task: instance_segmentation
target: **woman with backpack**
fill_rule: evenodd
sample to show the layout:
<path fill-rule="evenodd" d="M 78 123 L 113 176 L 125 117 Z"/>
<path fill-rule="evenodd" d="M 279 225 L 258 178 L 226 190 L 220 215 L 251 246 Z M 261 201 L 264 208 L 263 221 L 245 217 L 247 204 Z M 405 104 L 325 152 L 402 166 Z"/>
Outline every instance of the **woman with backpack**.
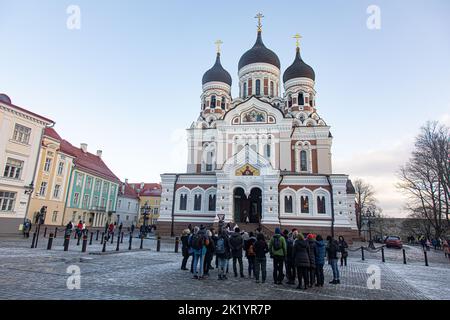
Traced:
<path fill-rule="evenodd" d="M 227 278 L 225 274 L 225 268 L 228 262 L 228 260 L 230 256 L 230 246 L 228 237 L 226 231 L 220 228 L 219 232 L 215 246 L 215 250 L 216 256 L 218 260 L 218 280 L 226 280 Z"/>
<path fill-rule="evenodd" d="M 341 255 L 340 262 L 341 267 L 345 264 L 346 267 L 347 265 L 348 250 L 347 252 L 348 245 L 343 236 L 340 236 L 338 237 L 339 241 L 339 251 Z"/>
<path fill-rule="evenodd" d="M 182 234 L 181 238 L 182 248 L 182 254 L 183 258 L 181 268 L 181 270 L 189 270 L 186 266 L 190 255 L 189 250 L 189 239 L 190 231 L 189 229 L 185 229 Z"/>
<path fill-rule="evenodd" d="M 249 278 L 252 278 L 252 272 L 254 276 L 255 274 L 255 263 L 256 255 L 254 246 L 257 240 L 254 236 L 254 232 L 250 232 L 248 240 L 245 243 L 245 247 L 246 257 L 248 261 L 248 272 Z"/>
<path fill-rule="evenodd" d="M 266 279 L 266 255 L 269 251 L 269 248 L 266 241 L 264 236 L 262 233 L 258 233 L 257 236 L 257 240 L 254 246 L 255 256 L 255 275 L 256 283 L 260 282 L 259 277 L 261 271 L 262 277 L 262 283 L 265 283 Z"/>
<path fill-rule="evenodd" d="M 205 228 L 202 225 L 202 228 L 196 227 L 194 229 L 194 233 L 190 239 L 190 246 L 192 247 L 194 258 L 193 272 L 194 274 L 193 279 L 203 280 L 204 267 L 203 269 L 204 258 L 206 254 L 206 248 L 209 244 L 207 237 Z M 196 268 L 199 264 L 199 269 Z"/>
<path fill-rule="evenodd" d="M 323 272 L 325 261 L 325 257 L 326 251 L 325 244 L 321 235 L 317 235 L 316 238 L 315 258 L 316 270 L 316 286 L 318 286 L 323 287 L 324 283 L 324 270 Z"/>
<path fill-rule="evenodd" d="M 209 272 L 215 249 L 215 244 L 212 238 L 212 232 L 209 230 L 206 231 L 207 237 L 207 244 L 205 245 L 206 249 L 205 257 L 204 262 L 204 276 L 209 277 Z"/>
<path fill-rule="evenodd" d="M 310 266 L 310 260 L 309 245 L 307 241 L 305 241 L 303 234 L 299 233 L 293 247 L 293 253 L 292 253 L 297 270 L 298 284 L 297 289 L 301 289 L 306 290 L 308 286 L 309 280 L 308 274 Z M 302 286 L 302 278 L 304 281 L 304 286 Z"/>

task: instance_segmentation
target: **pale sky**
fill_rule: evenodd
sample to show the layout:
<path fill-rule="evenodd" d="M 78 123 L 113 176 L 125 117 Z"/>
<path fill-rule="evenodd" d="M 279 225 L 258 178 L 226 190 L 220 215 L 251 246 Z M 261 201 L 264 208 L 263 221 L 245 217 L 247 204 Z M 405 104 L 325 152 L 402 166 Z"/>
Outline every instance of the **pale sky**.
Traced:
<path fill-rule="evenodd" d="M 361 0 L 277 1 L 261 0 L 216 2 L 212 1 L 110 1 L 102 0 L 42 1 L 0 0 L 1 77 L 0 92 L 8 94 L 14 103 L 54 120 L 59 134 L 75 145 L 86 142 L 91 153 L 102 148 L 104 160 L 119 178 L 137 182 L 158 182 L 162 172 L 185 172 L 186 156 L 185 129 L 196 119 L 200 110 L 201 80 L 203 73 L 213 65 L 215 56 L 215 39 L 223 40 L 222 64 L 233 76 L 233 96 L 237 95 L 237 66 L 240 56 L 254 44 L 256 31 L 255 14 L 260 11 L 265 15 L 263 22 L 264 43 L 280 57 L 283 72 L 293 61 L 295 50 L 294 33 L 302 34 L 302 58 L 316 70 L 317 111 L 333 129 L 333 164 L 335 173 L 349 173 L 352 179 L 361 177 L 374 185 L 380 205 L 388 216 L 404 216 L 402 197 L 395 188 L 395 171 L 406 161 L 420 127 L 428 120 L 441 120 L 450 126 L 450 1 Z M 367 29 L 367 7 L 376 4 L 381 10 L 381 30 Z M 67 7 L 77 5 L 81 11 L 81 30 L 67 29 Z"/>

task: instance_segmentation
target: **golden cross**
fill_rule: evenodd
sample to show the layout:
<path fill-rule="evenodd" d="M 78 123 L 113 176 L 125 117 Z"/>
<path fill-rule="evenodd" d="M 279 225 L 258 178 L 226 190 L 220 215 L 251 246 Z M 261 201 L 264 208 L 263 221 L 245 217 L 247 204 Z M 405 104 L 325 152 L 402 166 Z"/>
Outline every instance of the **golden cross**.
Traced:
<path fill-rule="evenodd" d="M 215 43 L 217 47 L 217 53 L 220 53 L 221 51 L 221 46 L 223 43 L 221 40 L 217 40 Z"/>
<path fill-rule="evenodd" d="M 303 37 L 298 33 L 296 34 L 292 37 L 296 39 L 296 47 L 299 48 L 300 46 L 300 39 Z"/>
<path fill-rule="evenodd" d="M 258 19 L 258 31 L 261 31 L 262 29 L 261 19 L 264 18 L 263 14 L 261 13 L 259 13 L 254 17 Z"/>

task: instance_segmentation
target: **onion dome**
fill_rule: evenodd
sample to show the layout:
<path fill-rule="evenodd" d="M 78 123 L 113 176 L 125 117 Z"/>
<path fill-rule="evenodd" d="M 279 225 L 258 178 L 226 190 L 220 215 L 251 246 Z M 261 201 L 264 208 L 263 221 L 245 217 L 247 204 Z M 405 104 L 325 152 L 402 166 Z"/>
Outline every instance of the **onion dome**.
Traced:
<path fill-rule="evenodd" d="M 296 49 L 296 56 L 294 61 L 290 67 L 288 67 L 284 73 L 283 78 L 283 82 L 285 83 L 290 80 L 296 78 L 308 78 L 314 81 L 315 81 L 315 73 L 312 67 L 311 67 L 304 62 L 301 57 L 300 53 L 300 49 L 298 46 Z"/>
<path fill-rule="evenodd" d="M 266 47 L 263 42 L 261 32 L 262 31 L 258 30 L 257 39 L 253 47 L 245 53 L 243 55 L 240 59 L 238 66 L 239 70 L 248 65 L 255 63 L 267 63 L 272 65 L 280 69 L 280 61 L 277 55 L 271 50 Z"/>
<path fill-rule="evenodd" d="M 216 61 L 213 67 L 206 72 L 203 76 L 202 81 L 202 85 L 203 85 L 209 82 L 222 82 L 228 84 L 230 87 L 232 84 L 232 79 L 230 75 L 222 66 L 220 60 L 220 52 L 218 52 L 217 55 Z"/>
<path fill-rule="evenodd" d="M 5 94 L 0 94 L 0 101 L 3 102 L 10 104 L 11 104 L 11 99 Z"/>

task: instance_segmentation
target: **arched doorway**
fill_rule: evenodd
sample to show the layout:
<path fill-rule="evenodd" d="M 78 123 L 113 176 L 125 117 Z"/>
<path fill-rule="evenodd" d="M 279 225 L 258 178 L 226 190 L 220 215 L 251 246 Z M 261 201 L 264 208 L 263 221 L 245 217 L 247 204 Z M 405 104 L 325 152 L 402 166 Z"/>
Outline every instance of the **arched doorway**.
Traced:
<path fill-rule="evenodd" d="M 245 191 L 239 187 L 234 190 L 233 196 L 234 204 L 234 223 L 245 223 L 248 216 L 250 223 L 260 223 L 261 219 L 262 209 L 262 193 L 261 189 L 257 188 L 253 188 L 250 193 L 249 197 L 246 196 Z"/>

